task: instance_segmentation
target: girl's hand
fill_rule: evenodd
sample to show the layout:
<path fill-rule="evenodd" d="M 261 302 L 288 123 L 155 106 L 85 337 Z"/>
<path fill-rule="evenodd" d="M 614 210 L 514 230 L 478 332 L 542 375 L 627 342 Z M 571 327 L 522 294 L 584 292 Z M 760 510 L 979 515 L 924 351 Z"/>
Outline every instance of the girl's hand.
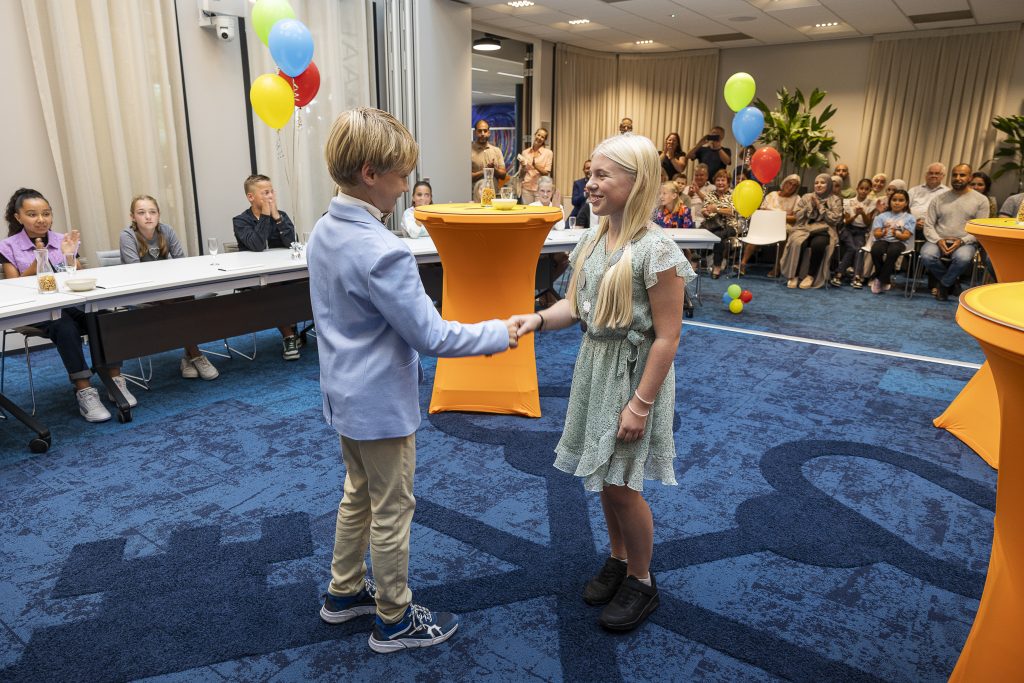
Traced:
<path fill-rule="evenodd" d="M 517 336 L 521 337 L 537 330 L 541 322 L 539 313 L 532 313 L 512 316 L 509 320 L 517 325 Z"/>
<path fill-rule="evenodd" d="M 638 440 L 643 434 L 645 430 L 647 420 L 646 416 L 636 415 L 633 410 L 641 414 L 648 412 L 649 407 L 644 405 L 640 407 L 631 406 L 632 399 L 627 404 L 621 411 L 619 419 L 619 426 L 616 438 L 628 443 Z"/>
<path fill-rule="evenodd" d="M 80 234 L 78 230 L 71 230 L 70 232 L 64 235 L 61 245 L 61 251 L 66 256 L 77 254 L 80 238 Z"/>

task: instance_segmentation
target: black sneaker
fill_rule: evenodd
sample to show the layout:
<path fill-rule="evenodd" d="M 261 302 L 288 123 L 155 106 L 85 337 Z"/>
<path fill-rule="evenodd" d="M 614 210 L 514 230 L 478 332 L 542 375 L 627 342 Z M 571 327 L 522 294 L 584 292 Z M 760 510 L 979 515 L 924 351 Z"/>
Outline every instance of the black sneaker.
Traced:
<path fill-rule="evenodd" d="M 614 557 L 609 557 L 597 575 L 592 578 L 585 586 L 582 599 L 589 605 L 604 605 L 612 600 L 626 576 L 627 572 L 627 563 Z"/>
<path fill-rule="evenodd" d="M 361 615 L 367 615 L 376 613 L 375 597 L 377 592 L 375 583 L 367 577 L 364 581 L 364 587 L 356 594 L 352 596 L 336 596 L 328 592 L 320 612 L 321 619 L 330 624 L 339 624 Z"/>
<path fill-rule="evenodd" d="M 378 614 L 376 618 L 373 631 L 369 639 L 369 647 L 377 653 L 388 653 L 407 649 L 428 647 L 444 642 L 453 635 L 458 626 L 458 617 L 452 613 L 442 612 L 432 612 L 421 605 L 410 605 L 402 619 L 394 624 L 385 624 Z"/>
<path fill-rule="evenodd" d="M 607 629 L 615 631 L 626 631 L 634 629 L 644 621 L 659 605 L 659 598 L 654 575 L 650 573 L 651 586 L 642 583 L 633 576 L 626 577 L 611 602 L 603 609 L 598 621 L 600 625 Z"/>
<path fill-rule="evenodd" d="M 293 335 L 283 338 L 283 351 L 282 356 L 284 360 L 297 360 L 301 357 L 298 350 L 298 338 Z"/>

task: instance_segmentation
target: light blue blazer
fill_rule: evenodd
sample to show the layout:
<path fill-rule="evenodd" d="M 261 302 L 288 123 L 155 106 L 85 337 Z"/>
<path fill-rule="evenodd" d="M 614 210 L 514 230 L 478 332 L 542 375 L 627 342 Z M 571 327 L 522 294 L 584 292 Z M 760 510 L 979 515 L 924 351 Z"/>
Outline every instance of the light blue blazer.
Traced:
<path fill-rule="evenodd" d="M 341 435 L 361 441 L 406 436 L 415 432 L 420 423 L 419 394 L 419 354 L 450 357 L 496 353 L 508 349 L 508 330 L 499 319 L 466 325 L 442 319 L 423 288 L 415 259 L 406 245 L 363 208 L 332 199 L 328 212 L 315 225 L 307 250 L 311 301 L 316 326 L 324 417 Z"/>

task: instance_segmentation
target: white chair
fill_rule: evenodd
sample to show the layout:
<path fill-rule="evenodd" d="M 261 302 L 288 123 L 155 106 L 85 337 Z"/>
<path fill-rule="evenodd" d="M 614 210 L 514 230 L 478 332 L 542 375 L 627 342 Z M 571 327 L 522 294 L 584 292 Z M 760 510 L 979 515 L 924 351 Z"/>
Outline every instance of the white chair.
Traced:
<path fill-rule="evenodd" d="M 122 264 L 119 250 L 105 250 L 96 252 L 99 267 L 104 267 Z"/>
<path fill-rule="evenodd" d="M 775 264 L 779 259 L 780 245 L 787 240 L 786 225 L 786 211 L 758 209 L 751 215 L 746 235 L 739 238 L 741 243 L 761 246 L 775 244 L 776 248 Z"/>

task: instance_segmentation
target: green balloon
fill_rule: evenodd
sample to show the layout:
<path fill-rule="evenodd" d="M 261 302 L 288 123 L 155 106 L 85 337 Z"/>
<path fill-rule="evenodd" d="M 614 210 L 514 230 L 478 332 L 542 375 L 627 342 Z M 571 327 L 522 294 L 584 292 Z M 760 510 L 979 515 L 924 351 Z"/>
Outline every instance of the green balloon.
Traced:
<path fill-rule="evenodd" d="M 730 297 L 735 300 L 741 295 L 742 291 L 741 287 L 736 284 L 732 284 L 727 288 L 727 292 Z"/>
<path fill-rule="evenodd" d="M 728 105 L 735 113 L 748 106 L 754 97 L 756 89 L 756 85 L 753 77 L 744 72 L 739 72 L 732 75 L 727 81 L 724 87 L 724 96 Z"/>
<path fill-rule="evenodd" d="M 259 38 L 264 45 L 268 45 L 268 38 L 270 30 L 277 21 L 290 18 L 296 18 L 296 14 L 287 0 L 258 0 L 252 8 L 252 19 L 254 28 Z"/>

